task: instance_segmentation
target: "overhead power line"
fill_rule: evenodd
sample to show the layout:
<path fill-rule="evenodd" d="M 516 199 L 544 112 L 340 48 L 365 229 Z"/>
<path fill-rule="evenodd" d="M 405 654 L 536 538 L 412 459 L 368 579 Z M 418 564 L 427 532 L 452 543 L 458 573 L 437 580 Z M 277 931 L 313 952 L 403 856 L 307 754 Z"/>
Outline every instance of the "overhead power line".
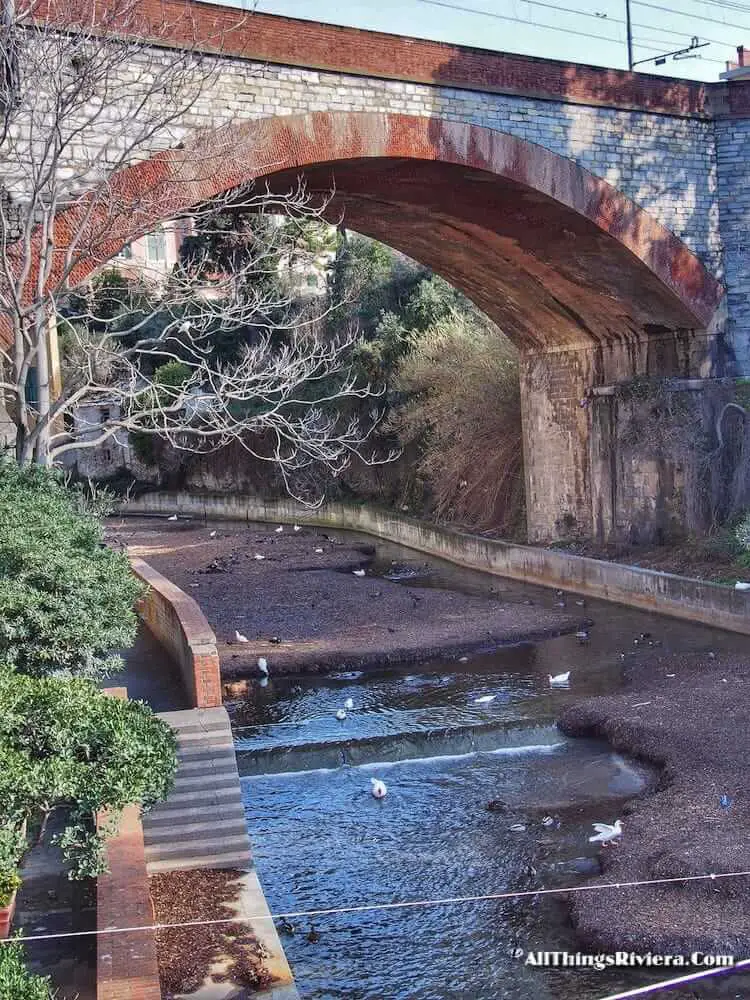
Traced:
<path fill-rule="evenodd" d="M 678 15 L 714 25 L 736 28 L 740 30 L 750 32 L 750 26 L 737 24 L 732 22 L 720 21 L 696 14 L 677 9 L 672 7 L 646 2 L 646 0 L 631 0 L 634 6 L 642 7 Z"/>
<path fill-rule="evenodd" d="M 462 5 L 444 0 L 415 0 L 417 2 L 437 7 L 513 23 L 523 24 L 528 27 L 543 29 L 621 46 L 626 44 L 624 39 L 565 27 L 544 22 L 539 22 L 486 10 Z M 664 43 L 658 39 L 648 38 L 635 38 L 635 42 L 642 50 L 661 53 Z M 587 12 L 545 3 L 540 0 L 524 0 L 528 3 L 560 12 L 592 16 Z M 724 65 L 724 61 L 702 57 L 702 61 Z M 678 37 L 690 37 L 687 31 L 683 33 L 673 32 Z M 659 32 L 663 30 L 654 26 L 641 26 Z M 731 46 L 730 42 L 716 42 L 716 44 Z M 601 22 L 609 18 L 596 18 Z"/>

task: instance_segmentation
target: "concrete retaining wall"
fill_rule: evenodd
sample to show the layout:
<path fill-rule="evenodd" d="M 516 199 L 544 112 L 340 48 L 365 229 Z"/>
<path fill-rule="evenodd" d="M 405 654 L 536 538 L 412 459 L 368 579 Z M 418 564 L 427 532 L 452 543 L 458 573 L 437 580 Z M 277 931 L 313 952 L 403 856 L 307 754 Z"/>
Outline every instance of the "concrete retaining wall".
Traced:
<path fill-rule="evenodd" d="M 136 576 L 148 585 L 148 592 L 139 602 L 137 610 L 140 617 L 178 665 L 192 706 L 196 708 L 209 708 L 222 706 L 220 667 L 215 635 L 197 603 L 188 595 L 143 560 L 129 555 L 131 567 Z"/>
<path fill-rule="evenodd" d="M 558 587 L 574 592 L 750 635 L 750 594 L 721 585 L 621 564 L 580 557 L 563 552 L 514 544 L 465 534 L 376 508 L 342 504 L 329 504 L 315 510 L 304 508 L 290 500 L 266 501 L 251 496 L 153 492 L 131 501 L 120 509 L 127 514 L 187 515 L 198 518 L 250 521 L 289 522 L 354 530 L 392 541 L 463 566 L 530 583 Z"/>

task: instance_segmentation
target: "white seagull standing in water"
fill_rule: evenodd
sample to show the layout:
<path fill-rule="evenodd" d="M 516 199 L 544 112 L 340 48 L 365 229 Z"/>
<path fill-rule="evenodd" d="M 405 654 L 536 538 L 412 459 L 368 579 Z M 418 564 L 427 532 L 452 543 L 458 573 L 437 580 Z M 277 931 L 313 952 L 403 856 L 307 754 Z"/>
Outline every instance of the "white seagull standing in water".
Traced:
<path fill-rule="evenodd" d="M 345 700 L 344 707 L 348 712 L 354 709 L 354 700 L 350 697 Z"/>
<path fill-rule="evenodd" d="M 177 521 L 178 519 L 178 515 L 176 514 L 173 515 L 167 518 L 168 521 Z"/>
<path fill-rule="evenodd" d="M 383 799 L 387 794 L 387 786 L 382 780 L 374 778 L 370 778 L 371 786 L 371 793 L 374 798 L 379 799 Z"/>
<path fill-rule="evenodd" d="M 618 819 L 613 825 L 601 823 L 593 823 L 596 834 L 589 838 L 589 843 L 601 843 L 603 847 L 612 842 L 621 836 L 623 831 L 621 821 Z"/>
<path fill-rule="evenodd" d="M 556 675 L 549 675 L 549 683 L 550 687 L 564 687 L 569 685 L 570 677 L 570 671 Z"/>
<path fill-rule="evenodd" d="M 267 661 L 265 657 L 259 657 L 257 663 L 258 668 L 261 673 L 262 674 L 267 677 L 269 672 Z"/>

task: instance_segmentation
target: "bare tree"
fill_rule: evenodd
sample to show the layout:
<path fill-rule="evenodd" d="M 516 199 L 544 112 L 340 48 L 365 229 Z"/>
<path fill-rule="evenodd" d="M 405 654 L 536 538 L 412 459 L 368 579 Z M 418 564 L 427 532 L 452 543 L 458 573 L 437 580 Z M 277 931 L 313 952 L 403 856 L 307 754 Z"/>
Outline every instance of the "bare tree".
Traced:
<path fill-rule="evenodd" d="M 328 203 L 311 197 L 301 182 L 281 195 L 246 184 L 189 208 L 190 221 L 206 238 L 219 229 L 227 212 L 281 213 L 294 225 L 266 227 L 245 256 L 238 255 L 230 271 L 218 270 L 208 251 L 193 253 L 162 281 L 121 292 L 115 310 L 88 280 L 124 245 L 150 233 L 160 219 L 178 217 L 192 197 L 197 201 L 222 154 L 208 136 L 190 130 L 191 112 L 209 91 L 219 61 L 202 55 L 189 42 L 175 49 L 174 37 L 192 38 L 188 7 L 181 25 L 163 25 L 163 47 L 152 26 L 139 26 L 135 0 L 115 0 L 80 17 L 34 5 L 16 11 L 6 0 L 0 45 L 0 388 L 15 431 L 18 461 L 51 464 L 73 449 L 94 447 L 116 436 L 134 432 L 165 437 L 175 448 L 206 452 L 238 440 L 254 457 L 278 463 L 284 475 L 318 462 L 338 473 L 354 454 L 375 461 L 363 452 L 382 410 L 361 402 L 379 392 L 358 380 L 351 363 L 354 332 L 334 342 L 323 338 L 321 309 L 299 309 L 293 295 L 271 281 L 280 260 L 301 254 L 293 229 L 324 218 Z M 240 329 L 245 333 L 235 357 L 219 361 L 213 348 L 217 335 Z M 93 426 L 71 418 L 89 405 L 107 403 L 106 415 Z M 64 330 L 63 385 L 54 385 L 56 330 Z M 179 362 L 179 377 L 166 383 L 157 372 L 167 361 Z"/>

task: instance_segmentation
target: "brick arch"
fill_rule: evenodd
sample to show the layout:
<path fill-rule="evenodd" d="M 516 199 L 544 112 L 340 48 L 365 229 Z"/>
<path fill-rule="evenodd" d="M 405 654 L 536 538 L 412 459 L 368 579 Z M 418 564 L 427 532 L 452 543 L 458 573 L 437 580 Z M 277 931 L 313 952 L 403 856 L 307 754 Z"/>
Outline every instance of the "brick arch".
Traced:
<path fill-rule="evenodd" d="M 250 180 L 261 180 L 279 189 L 303 173 L 312 189 L 335 192 L 330 212 L 353 228 L 383 240 L 445 275 L 486 310 L 523 350 L 569 344 L 608 344 L 667 330 L 708 328 L 724 292 L 694 253 L 675 235 L 618 190 L 569 159 L 507 133 L 469 124 L 397 114 L 321 112 L 238 123 L 198 137 L 189 147 L 162 153 L 119 174 L 113 187 L 138 206 L 141 229 Z M 110 220 L 105 254 L 112 255 L 121 245 L 117 222 Z M 75 274 L 81 280 L 91 268 L 87 266 Z M 133 232 L 130 216 L 122 228 Z"/>

